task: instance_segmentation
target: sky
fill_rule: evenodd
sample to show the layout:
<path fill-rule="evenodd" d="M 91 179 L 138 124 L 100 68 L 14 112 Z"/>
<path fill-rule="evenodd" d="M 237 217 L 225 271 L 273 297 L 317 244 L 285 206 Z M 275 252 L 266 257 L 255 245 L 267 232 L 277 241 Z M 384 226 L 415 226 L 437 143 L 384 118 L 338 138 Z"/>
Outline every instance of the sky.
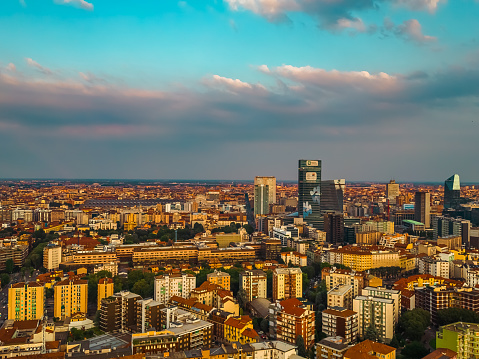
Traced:
<path fill-rule="evenodd" d="M 296 180 L 298 159 L 321 159 L 324 179 L 344 178 L 353 181 L 442 181 L 457 172 L 463 182 L 479 182 L 479 0 L 146 0 L 134 2 L 119 0 L 1 0 L 0 5 L 0 178 L 205 179 L 245 180 L 260 176 L 275 176 L 280 180 Z"/>

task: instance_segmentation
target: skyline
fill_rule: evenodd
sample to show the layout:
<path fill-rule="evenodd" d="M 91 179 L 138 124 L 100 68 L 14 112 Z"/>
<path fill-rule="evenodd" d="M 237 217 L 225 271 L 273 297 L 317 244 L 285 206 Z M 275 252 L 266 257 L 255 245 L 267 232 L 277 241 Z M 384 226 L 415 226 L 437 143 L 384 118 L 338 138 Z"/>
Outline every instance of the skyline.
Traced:
<path fill-rule="evenodd" d="M 92 178 L 135 179 L 182 178 L 244 180 L 259 175 L 296 181 L 298 158 L 321 158 L 325 179 L 344 178 L 359 181 L 441 182 L 456 172 L 464 183 L 479 182 L 477 161 L 479 122 L 476 118 L 479 90 L 479 45 L 477 17 L 479 5 L 478 1 L 404 0 L 365 1 L 251 0 L 166 1 L 129 5 L 126 1 L 96 0 L 7 0 L 1 5 L 0 20 L 0 110 L 0 178 Z"/>

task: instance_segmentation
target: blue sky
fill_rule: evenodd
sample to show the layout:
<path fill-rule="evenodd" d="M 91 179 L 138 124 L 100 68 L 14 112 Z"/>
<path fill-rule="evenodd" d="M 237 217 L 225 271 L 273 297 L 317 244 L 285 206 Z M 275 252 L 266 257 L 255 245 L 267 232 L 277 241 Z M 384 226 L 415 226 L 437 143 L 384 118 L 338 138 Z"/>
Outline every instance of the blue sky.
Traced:
<path fill-rule="evenodd" d="M 286 180 L 295 179 L 297 158 L 322 158 L 325 178 L 356 180 L 441 180 L 457 172 L 464 181 L 479 181 L 477 159 L 479 126 L 478 111 L 479 77 L 479 2 L 474 0 L 250 0 L 123 1 L 117 0 L 3 0 L 0 6 L 0 152 L 1 177 L 136 178 L 183 178 L 248 179 L 258 175 L 273 175 Z"/>

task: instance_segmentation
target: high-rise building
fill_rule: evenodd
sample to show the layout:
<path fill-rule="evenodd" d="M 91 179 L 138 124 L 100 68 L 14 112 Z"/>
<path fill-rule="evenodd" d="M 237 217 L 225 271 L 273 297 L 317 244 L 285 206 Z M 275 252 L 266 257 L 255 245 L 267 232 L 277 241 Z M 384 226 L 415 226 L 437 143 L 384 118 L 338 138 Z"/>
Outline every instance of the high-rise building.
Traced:
<path fill-rule="evenodd" d="M 264 177 L 256 176 L 254 182 L 254 215 L 265 215 L 269 213 L 269 205 L 276 203 L 276 177 Z"/>
<path fill-rule="evenodd" d="M 444 191 L 444 208 L 454 208 L 460 201 L 461 190 L 460 189 L 460 179 L 458 174 L 454 174 L 454 175 L 445 180 Z"/>
<path fill-rule="evenodd" d="M 107 298 L 113 295 L 114 291 L 114 283 L 112 278 L 101 278 L 99 281 L 98 285 L 97 296 L 98 296 L 97 305 L 98 311 L 101 307 L 101 303 L 102 299 Z"/>
<path fill-rule="evenodd" d="M 433 232 L 433 239 L 436 240 L 439 238 L 449 237 L 450 236 L 460 236 L 462 241 L 462 245 L 468 246 L 470 241 L 471 231 L 471 224 L 469 220 L 465 220 L 460 218 L 456 218 L 441 216 L 434 217 L 432 222 Z"/>
<path fill-rule="evenodd" d="M 380 341 L 389 343 L 394 335 L 394 328 L 395 324 L 394 315 L 394 299 L 360 295 L 353 299 L 353 309 L 359 316 L 359 338 L 364 339 L 367 332 L 372 330 Z"/>
<path fill-rule="evenodd" d="M 424 224 L 426 228 L 430 228 L 430 193 L 425 191 L 420 191 L 415 193 L 415 220 Z"/>
<path fill-rule="evenodd" d="M 344 338 L 344 343 L 351 343 L 356 341 L 358 333 L 358 313 L 343 307 L 332 307 L 322 311 L 322 330 L 326 335 L 335 337 L 338 336 Z"/>
<path fill-rule="evenodd" d="M 149 299 L 138 300 L 136 303 L 136 311 L 137 317 L 136 321 L 137 325 L 137 331 L 141 333 L 151 330 L 162 330 L 161 319 L 161 311 L 166 305 L 153 300 L 154 299 L 149 298 Z"/>
<path fill-rule="evenodd" d="M 88 292 L 88 280 L 74 279 L 67 278 L 67 279 L 57 282 L 54 286 L 54 317 L 61 319 L 70 318 L 73 314 L 80 313 L 87 314 Z"/>
<path fill-rule="evenodd" d="M 330 212 L 324 214 L 324 223 L 323 228 L 326 233 L 326 241 L 329 243 L 336 244 L 344 242 L 344 217 L 343 213 Z"/>
<path fill-rule="evenodd" d="M 457 359 L 475 358 L 479 357 L 477 346 L 477 339 L 479 336 L 479 325 L 475 323 L 457 322 L 440 327 L 436 334 L 436 344 L 437 348 L 444 348 L 449 349 L 457 353 Z"/>
<path fill-rule="evenodd" d="M 184 298 L 188 298 L 192 290 L 196 288 L 196 277 L 191 274 L 183 274 L 160 275 L 155 278 L 154 289 L 154 299 L 159 302 L 163 304 L 167 303 L 169 299 L 173 296 L 178 296 Z"/>
<path fill-rule="evenodd" d="M 273 300 L 279 300 L 291 298 L 298 298 L 302 297 L 302 272 L 300 268 L 293 268 L 276 268 L 273 272 Z"/>
<path fill-rule="evenodd" d="M 343 195 L 345 187 L 345 179 L 338 179 L 336 180 L 327 180 L 321 181 L 321 211 L 333 211 L 343 213 Z"/>
<path fill-rule="evenodd" d="M 259 270 L 247 270 L 240 273 L 239 279 L 240 289 L 245 290 L 246 294 L 247 301 L 251 301 L 257 298 L 267 298 L 267 276 L 263 271 Z"/>
<path fill-rule="evenodd" d="M 321 216 L 321 160 L 299 160 L 298 173 L 298 216 L 303 218 L 307 223 L 316 228 L 319 229 Z"/>
<path fill-rule="evenodd" d="M 391 181 L 387 184 L 386 185 L 386 196 L 388 200 L 389 200 L 391 204 L 396 204 L 396 198 L 399 196 L 400 192 L 399 188 L 399 184 L 396 183 L 395 180 L 389 180 Z"/>
<path fill-rule="evenodd" d="M 45 293 L 43 285 L 35 282 L 26 283 L 22 282 L 13 284 L 8 291 L 8 319 L 16 321 L 31 320 L 37 320 L 42 318 L 44 314 L 44 309 Z"/>
<path fill-rule="evenodd" d="M 136 303 L 142 299 L 140 295 L 132 293 L 128 291 L 121 291 L 101 301 L 100 316 L 100 326 L 101 330 L 106 331 L 123 330 L 132 331 L 137 329 L 137 308 Z"/>
<path fill-rule="evenodd" d="M 62 247 L 58 245 L 53 244 L 49 244 L 44 248 L 43 253 L 43 267 L 50 271 L 59 269 L 60 265 L 62 261 Z"/>

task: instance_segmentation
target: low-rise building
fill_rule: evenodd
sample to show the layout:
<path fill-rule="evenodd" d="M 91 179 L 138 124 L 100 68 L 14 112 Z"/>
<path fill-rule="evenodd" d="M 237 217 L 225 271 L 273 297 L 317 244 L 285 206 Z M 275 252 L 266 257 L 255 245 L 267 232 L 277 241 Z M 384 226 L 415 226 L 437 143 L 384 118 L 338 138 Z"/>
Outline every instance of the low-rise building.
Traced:
<path fill-rule="evenodd" d="M 228 291 L 230 290 L 230 288 L 231 276 L 227 273 L 216 270 L 212 273 L 207 274 L 207 281 L 213 284 L 216 284 L 220 286 L 224 289 Z"/>
<path fill-rule="evenodd" d="M 316 343 L 315 347 L 316 355 L 316 359 L 339 359 L 343 358 L 346 351 L 348 350 L 349 346 L 344 342 L 344 338 L 337 336 L 330 336 Z"/>
<path fill-rule="evenodd" d="M 387 345 L 369 340 L 366 340 L 349 348 L 344 354 L 344 359 L 359 359 L 357 358 L 366 359 L 377 359 L 375 358 L 384 359 L 396 359 L 396 349 Z"/>
<path fill-rule="evenodd" d="M 249 316 L 245 315 L 240 317 L 231 317 L 227 319 L 224 323 L 224 339 L 228 342 L 238 342 L 242 344 L 249 343 L 254 343 L 258 341 L 259 337 L 258 333 L 253 329 L 253 324 L 252 320 Z"/>

